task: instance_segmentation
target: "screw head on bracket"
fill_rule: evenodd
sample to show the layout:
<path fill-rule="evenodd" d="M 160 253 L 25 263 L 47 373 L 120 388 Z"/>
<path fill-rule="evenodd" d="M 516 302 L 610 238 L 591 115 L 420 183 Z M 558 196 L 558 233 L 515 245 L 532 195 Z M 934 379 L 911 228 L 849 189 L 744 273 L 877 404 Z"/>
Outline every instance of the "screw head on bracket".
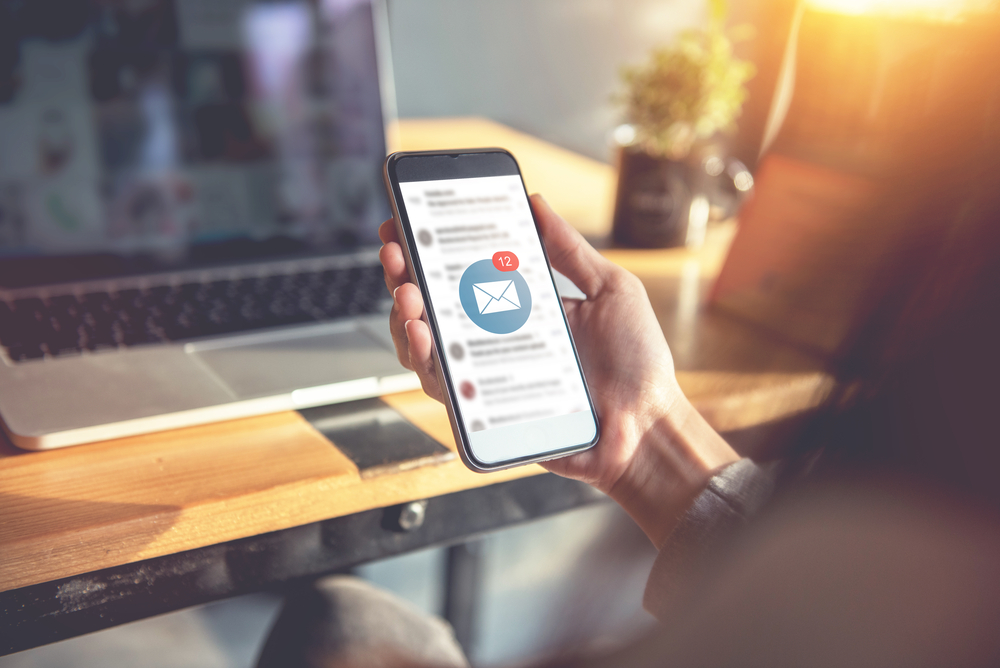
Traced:
<path fill-rule="evenodd" d="M 398 522 L 399 528 L 404 531 L 411 531 L 420 527 L 424 522 L 426 516 L 427 500 L 420 500 L 401 505 Z"/>

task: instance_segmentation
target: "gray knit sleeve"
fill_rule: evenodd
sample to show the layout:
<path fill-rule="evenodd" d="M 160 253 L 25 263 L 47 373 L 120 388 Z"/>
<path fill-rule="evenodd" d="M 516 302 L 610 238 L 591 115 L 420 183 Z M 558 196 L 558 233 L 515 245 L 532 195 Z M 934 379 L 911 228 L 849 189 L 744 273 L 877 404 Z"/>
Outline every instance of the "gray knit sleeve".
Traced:
<path fill-rule="evenodd" d="M 657 618 L 663 620 L 679 583 L 679 578 L 693 569 L 699 556 L 707 553 L 741 526 L 763 506 L 772 494 L 777 473 L 777 466 L 773 464 L 760 466 L 748 459 L 741 459 L 725 468 L 712 478 L 706 488 L 696 499 L 662 548 L 653 566 L 644 594 L 644 607 Z"/>

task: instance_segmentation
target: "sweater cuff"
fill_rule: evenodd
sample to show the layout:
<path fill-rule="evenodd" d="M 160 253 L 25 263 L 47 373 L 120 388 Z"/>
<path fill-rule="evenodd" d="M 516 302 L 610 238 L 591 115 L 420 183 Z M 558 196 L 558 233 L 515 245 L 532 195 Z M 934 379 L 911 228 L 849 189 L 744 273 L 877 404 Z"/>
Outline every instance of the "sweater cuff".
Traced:
<path fill-rule="evenodd" d="M 711 479 L 707 487 L 695 500 L 663 547 L 654 563 L 646 588 L 643 602 L 646 609 L 657 618 L 664 621 L 679 589 L 679 578 L 691 572 L 703 554 L 709 553 L 757 512 L 771 496 L 778 470 L 775 464 L 759 466 L 749 459 L 744 458 L 727 466 Z"/>

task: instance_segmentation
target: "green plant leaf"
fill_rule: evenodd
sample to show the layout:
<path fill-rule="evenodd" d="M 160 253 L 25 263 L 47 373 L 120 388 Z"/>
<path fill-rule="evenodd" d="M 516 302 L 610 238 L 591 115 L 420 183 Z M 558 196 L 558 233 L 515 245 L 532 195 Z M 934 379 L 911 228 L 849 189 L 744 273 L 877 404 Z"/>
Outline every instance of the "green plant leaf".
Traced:
<path fill-rule="evenodd" d="M 747 96 L 745 84 L 756 72 L 753 65 L 734 56 L 731 42 L 723 28 L 726 11 L 725 0 L 710 0 L 710 20 L 708 29 L 692 29 L 681 32 L 672 45 L 653 50 L 647 62 L 639 66 L 623 68 L 621 75 L 627 91 L 617 100 L 625 106 L 627 119 L 636 129 L 637 143 L 649 153 L 678 159 L 684 157 L 695 140 L 709 137 L 721 131 L 732 131 Z"/>

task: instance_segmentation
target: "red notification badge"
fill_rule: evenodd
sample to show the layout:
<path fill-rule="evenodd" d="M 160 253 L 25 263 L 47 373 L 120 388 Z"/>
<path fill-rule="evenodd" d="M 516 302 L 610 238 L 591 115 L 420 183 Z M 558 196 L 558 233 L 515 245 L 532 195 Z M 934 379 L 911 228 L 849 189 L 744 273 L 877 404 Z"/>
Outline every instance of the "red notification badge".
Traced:
<path fill-rule="evenodd" d="M 508 272 L 516 270 L 519 265 L 519 261 L 517 257 L 513 252 L 507 251 L 497 251 L 492 258 L 492 262 L 496 269 L 502 272 Z"/>

